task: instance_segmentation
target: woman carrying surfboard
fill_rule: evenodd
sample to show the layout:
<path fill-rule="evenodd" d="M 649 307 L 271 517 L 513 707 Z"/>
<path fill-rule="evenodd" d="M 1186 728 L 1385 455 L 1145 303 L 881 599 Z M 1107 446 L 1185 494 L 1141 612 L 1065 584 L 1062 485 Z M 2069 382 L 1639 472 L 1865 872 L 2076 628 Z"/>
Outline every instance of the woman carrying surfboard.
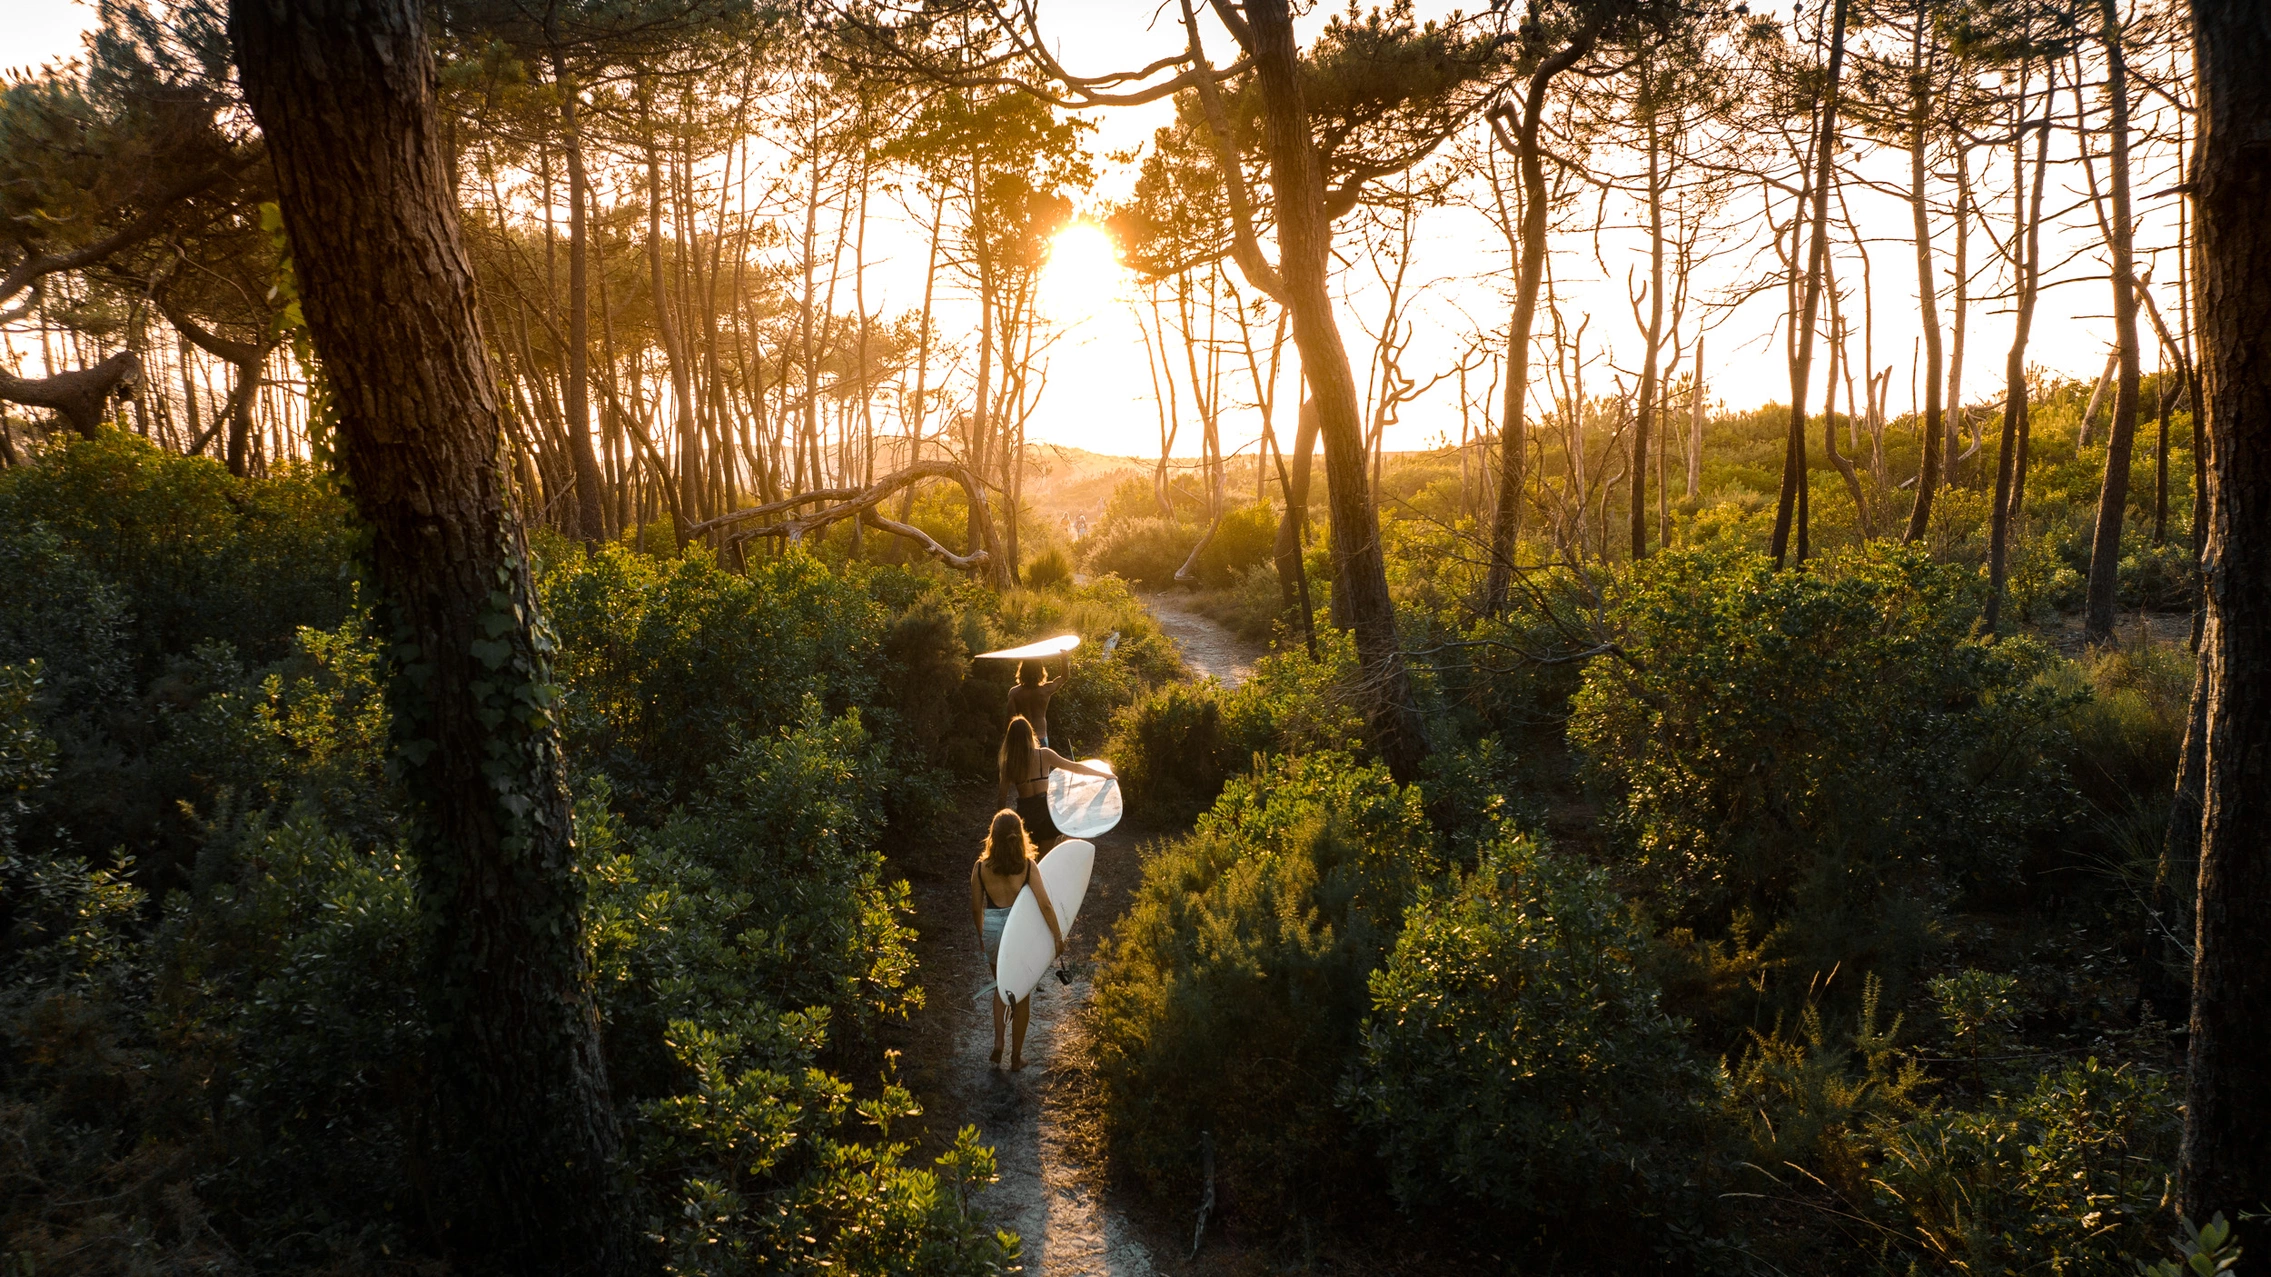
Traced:
<path fill-rule="evenodd" d="M 1016 811 L 1004 809 L 994 817 L 984 849 L 972 867 L 970 907 L 988 972 L 995 971 L 1002 934 L 1022 889 L 1030 887 L 1060 955 L 1065 939 L 1023 822 Z M 1031 995 L 1015 1000 L 1012 1011 L 1011 1070 L 1022 1069 L 1022 1048 L 1028 1026 Z M 1000 1064 L 1004 1023 L 1004 1005 L 990 980 L 980 993 L 992 1003 L 994 1035 L 990 1063 Z"/>
<path fill-rule="evenodd" d="M 1014 717 L 1023 717 L 1032 724 L 1039 745 L 1047 748 L 1050 740 L 1047 718 L 1049 700 L 1069 683 L 1070 653 L 1068 649 L 1063 656 L 1065 664 L 1063 676 L 1054 680 L 1048 679 L 1045 660 L 1020 661 L 1017 668 L 1016 682 L 1007 694 L 1009 712 Z"/>
<path fill-rule="evenodd" d="M 1035 840 L 1052 844 L 1062 836 L 1051 815 L 1048 794 L 1048 778 L 1051 771 L 1062 770 L 1090 776 L 1108 776 L 1112 773 L 1066 758 L 1038 742 L 1032 724 L 1022 715 L 1010 719 L 998 757 L 997 801 L 1000 807 L 1014 810 L 1022 818 L 1025 829 Z"/>

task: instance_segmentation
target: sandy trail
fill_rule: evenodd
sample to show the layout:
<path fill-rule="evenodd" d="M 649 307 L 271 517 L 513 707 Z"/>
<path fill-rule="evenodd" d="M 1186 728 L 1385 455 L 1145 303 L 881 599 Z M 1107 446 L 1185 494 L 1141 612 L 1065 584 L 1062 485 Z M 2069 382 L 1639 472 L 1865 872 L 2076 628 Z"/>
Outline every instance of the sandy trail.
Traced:
<path fill-rule="evenodd" d="M 928 1003 L 909 1027 L 903 1076 L 925 1099 L 933 1137 L 946 1140 L 965 1123 L 995 1148 L 1000 1179 L 975 1202 L 995 1223 L 1019 1233 L 1027 1273 L 1092 1277 L 1145 1277 L 1158 1271 L 1155 1247 L 1176 1252 L 1165 1259 L 1180 1269 L 1180 1242 L 1137 1227 L 1113 1202 L 1100 1173 L 1077 1156 L 1067 1118 L 1052 1098 L 1060 1054 L 1089 990 L 1086 974 L 1096 942 L 1122 914 L 1140 877 L 1137 841 L 1167 831 L 1148 826 L 1133 812 L 1129 825 L 1099 839 L 1095 875 L 1068 943 L 1072 983 L 1046 977 L 1034 997 L 1022 1072 L 1012 1073 L 989 1063 L 992 1035 L 989 1007 L 972 997 L 986 973 L 968 915 L 968 873 L 979 836 L 941 838 L 907 850 L 900 862 L 914 890 Z M 1145 599 L 1195 674 L 1234 685 L 1249 674 L 1257 652 L 1219 625 L 1166 599 Z M 974 797 L 950 829 L 982 831 L 987 814 L 982 797 Z"/>

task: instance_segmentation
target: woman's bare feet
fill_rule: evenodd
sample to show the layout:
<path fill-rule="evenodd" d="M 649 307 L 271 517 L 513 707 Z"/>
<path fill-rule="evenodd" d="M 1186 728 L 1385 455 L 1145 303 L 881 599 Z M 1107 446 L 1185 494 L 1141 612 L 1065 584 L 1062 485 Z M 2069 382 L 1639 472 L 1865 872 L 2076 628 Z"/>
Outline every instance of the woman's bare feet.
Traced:
<path fill-rule="evenodd" d="M 1012 1072 L 1022 1071 L 1025 1066 L 1020 1053 L 1013 1053 L 1010 1068 Z"/>
<path fill-rule="evenodd" d="M 1002 1045 L 997 1041 L 989 1056 L 989 1066 L 997 1067 L 1001 1064 Z"/>

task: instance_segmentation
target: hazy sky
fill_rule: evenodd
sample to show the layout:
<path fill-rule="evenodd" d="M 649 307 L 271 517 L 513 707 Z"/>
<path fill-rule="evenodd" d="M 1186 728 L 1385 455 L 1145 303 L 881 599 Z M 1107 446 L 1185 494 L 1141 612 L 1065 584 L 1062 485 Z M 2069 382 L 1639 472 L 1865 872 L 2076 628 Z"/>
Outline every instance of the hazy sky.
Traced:
<path fill-rule="evenodd" d="M 1100 298 L 1116 281 L 1092 265 L 1054 279 L 1043 298 L 1067 328 L 1049 355 L 1046 389 L 1031 426 L 1031 438 L 1116 453 L 1157 452 L 1157 413 L 1139 329 L 1128 305 Z M 1405 316 L 1415 326 L 1405 371 L 1424 382 L 1473 345 L 1504 325 L 1509 284 L 1503 239 L 1480 213 L 1450 205 L 1421 214 L 1406 289 L 1420 292 Z M 1600 235 L 1558 235 L 1551 269 L 1569 326 L 1589 321 L 1585 344 L 1604 358 L 1588 374 L 1588 389 L 1607 390 L 1620 369 L 1633 381 L 1639 339 L 1624 285 L 1629 271 L 1645 278 L 1647 245 L 1630 212 L 1611 202 Z M 2066 375 L 2094 378 L 2104 363 L 2110 331 L 2108 286 L 2095 230 L 2085 206 L 2046 238 L 2045 261 L 2060 266 L 2040 304 L 2029 362 Z M 1868 249 L 1875 304 L 1874 366 L 1893 368 L 1888 409 L 1896 416 L 1911 407 L 1912 353 L 1918 332 L 1914 258 L 1905 203 L 1856 183 L 1845 191 L 1852 219 Z M 1043 0 L 1043 24 L 1063 63 L 1077 75 L 1138 66 L 1182 45 L 1172 14 L 1149 0 Z M 1788 376 L 1779 329 L 1780 295 L 1773 290 L 1719 318 L 1708 341 L 1707 395 L 1734 408 L 1788 399 Z M 0 67 L 18 67 L 75 54 L 95 11 L 76 0 L 1 0 Z M 870 229 L 869 305 L 890 313 L 919 306 L 925 241 L 908 219 L 882 213 Z M 1996 397 L 2010 328 L 1990 272 L 1977 279 L 1966 363 L 1965 399 L 1975 404 Z M 1343 283 L 1342 329 L 1362 386 L 1383 297 L 1352 220 L 1343 224 L 1338 247 L 1353 264 Z M 1388 436 L 1392 447 L 1420 447 L 1460 436 L 1460 410 L 1455 379 L 1405 409 Z M 1097 157 L 1144 142 L 1173 112 L 1165 102 L 1094 113 Z M 1772 277 L 1773 259 L 1762 247 L 1730 253 L 1698 274 L 1698 294 L 1724 294 Z M 1226 384 L 1226 447 L 1248 444 L 1257 431 L 1243 368 Z M 2166 250 L 2175 242 L 2175 200 L 2139 200 L 2141 250 Z M 1837 247 L 1855 360 L 1861 359 L 1861 260 L 1849 241 Z M 2009 183 L 2007 156 L 1985 151 L 1979 198 L 1992 201 Z M 2062 209 L 2083 197 L 2079 171 L 2054 172 L 2046 208 Z M 2174 321 L 2176 262 L 2164 251 L 2155 256 L 2155 292 Z M 937 321 L 949 336 L 975 322 L 975 305 L 943 297 Z M 1896 185 L 1905 181 L 1905 158 L 1879 155 L 1863 169 Z M 1178 454 L 1197 450 L 1197 425 L 1185 387 Z M 1106 163 L 1098 201 L 1124 193 L 1129 174 Z M 1942 277 L 1950 266 L 1953 234 L 1942 223 L 1934 233 Z M 1995 247 L 1975 229 L 1970 248 L 1974 267 L 1991 259 Z M 1758 222 L 1756 199 L 1734 208 L 1738 234 Z M 2140 176 L 2140 196 L 2174 183 L 2162 170 Z M 1471 399 L 1481 401 L 1492 370 L 1484 367 L 1468 378 Z M 1216 28 L 1208 44 L 1226 62 L 1228 39 Z M 1293 395 L 1290 342 L 1281 405 Z M 1818 359 L 1811 403 L 1821 401 L 1822 365 Z M 2146 156 L 2144 163 L 2165 170 L 2168 156 Z M 2006 217 L 2006 202 L 1990 204 L 1991 217 Z M 2145 368 L 2156 366 L 2147 329 Z M 1422 14 L 1450 4 L 1422 3 Z"/>

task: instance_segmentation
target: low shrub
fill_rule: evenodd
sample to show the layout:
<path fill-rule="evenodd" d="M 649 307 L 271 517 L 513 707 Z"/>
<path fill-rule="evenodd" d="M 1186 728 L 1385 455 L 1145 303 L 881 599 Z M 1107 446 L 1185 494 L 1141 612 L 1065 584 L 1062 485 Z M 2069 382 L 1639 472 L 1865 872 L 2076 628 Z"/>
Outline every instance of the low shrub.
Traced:
<path fill-rule="evenodd" d="M 2189 611 L 2195 604 L 2197 593 L 2194 558 L 2189 544 L 2171 541 L 2156 545 L 2138 545 L 2123 555 L 2117 566 L 2117 595 L 2121 607 L 2151 611 L 2176 612 Z"/>
<path fill-rule="evenodd" d="M 1226 510 L 1198 558 L 1195 568 L 1201 586 L 1218 589 L 1229 587 L 1242 575 L 1272 561 L 1277 531 L 1277 517 L 1273 508 L 1264 501 L 1240 506 Z"/>
<path fill-rule="evenodd" d="M 1371 1178 L 1334 1091 L 1356 1059 L 1368 975 L 1387 953 L 1406 903 L 1439 863 L 1416 789 L 1399 789 L 1380 767 L 1331 752 L 1277 760 L 1259 773 L 1234 780 L 1190 836 L 1152 852 L 1131 906 L 1101 949 L 1088 1016 L 1095 1070 L 1114 1157 L 1156 1189 L 1182 1195 L 1197 1182 L 1201 1137 L 1212 1136 L 1223 1209 L 1249 1218 L 1279 1222 Z"/>
<path fill-rule="evenodd" d="M 1059 588 L 1070 583 L 1073 576 L 1072 565 L 1061 549 L 1052 546 L 1026 564 L 1024 571 L 1025 583 L 1029 588 L 1040 589 Z"/>
<path fill-rule="evenodd" d="M 1175 584 L 1174 577 L 1205 530 L 1201 526 L 1154 517 L 1132 517 L 1109 521 L 1083 542 L 1083 567 L 1092 575 L 1113 575 L 1148 589 L 1166 589 Z"/>
<path fill-rule="evenodd" d="M 1602 872 L 1513 836 L 1485 848 L 1476 869 L 1439 893 L 1424 892 L 1408 911 L 1388 962 L 1370 976 L 1360 1076 L 1349 1094 L 1359 1125 L 1378 1142 L 1396 1196 L 1409 1207 L 1460 1196 L 1524 1231 L 1593 1218 L 1625 1220 L 1665 1213 L 1669 1188 L 1693 1174 L 1702 1126 L 1706 1072 L 1691 1055 L 1640 961 L 1650 938 Z"/>

